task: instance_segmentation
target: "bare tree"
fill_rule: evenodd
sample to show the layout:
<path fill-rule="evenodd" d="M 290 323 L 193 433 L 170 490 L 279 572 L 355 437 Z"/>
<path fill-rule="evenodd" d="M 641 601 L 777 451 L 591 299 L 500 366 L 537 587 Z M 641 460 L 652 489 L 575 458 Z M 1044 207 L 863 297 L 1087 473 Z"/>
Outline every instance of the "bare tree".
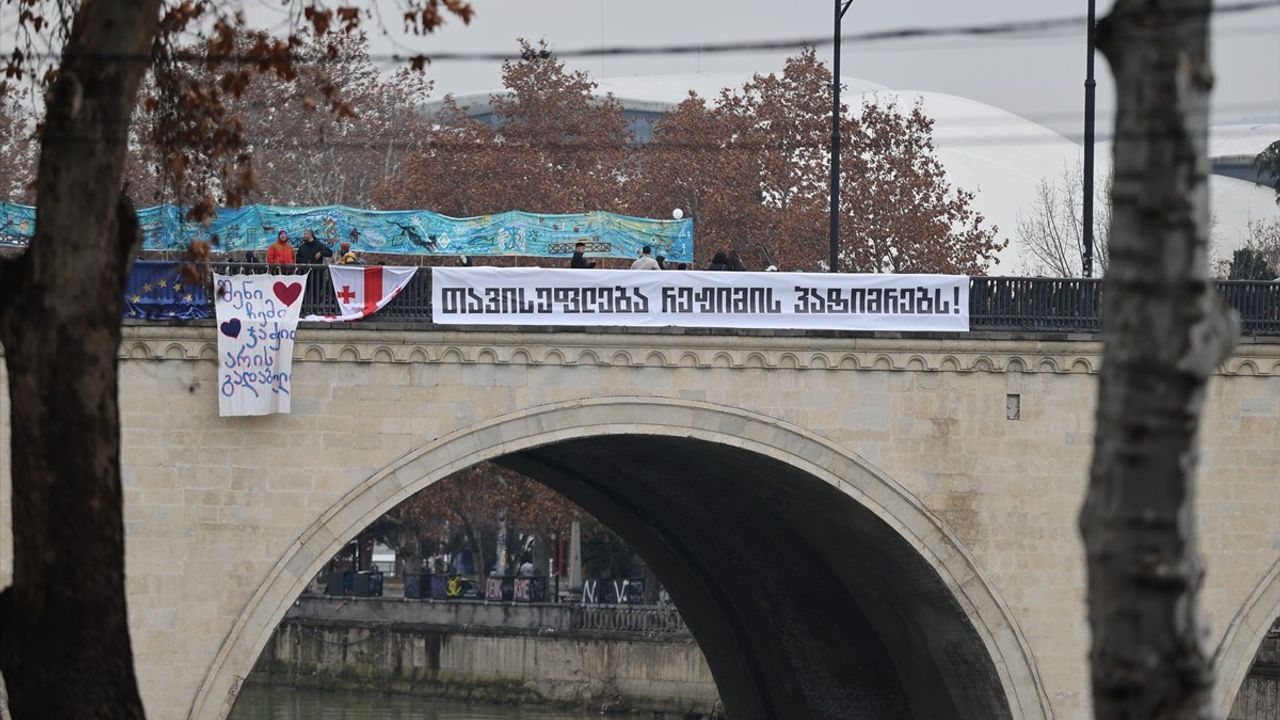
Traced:
<path fill-rule="evenodd" d="M 1211 0 L 1119 0 L 1098 29 L 1098 44 L 1114 71 L 1117 90 L 1110 266 L 1104 289 L 1104 347 L 1090 485 L 1079 519 L 1087 555 L 1092 701 L 1096 719 L 1188 720 L 1212 717 L 1213 670 L 1198 599 L 1203 576 L 1194 511 L 1199 420 L 1209 376 L 1232 347 L 1238 324 L 1222 308 L 1208 276 L 1207 118 L 1212 76 L 1207 44 Z"/>
<path fill-rule="evenodd" d="M 0 93 L 0 201 L 29 203 L 34 197 L 34 182 L 37 145 L 33 137 L 35 123 L 31 113 L 27 109 L 25 92 L 14 89 L 7 93 Z M 0 228 L 0 235 L 6 231 Z"/>
<path fill-rule="evenodd" d="M 1073 168 L 1065 167 L 1056 179 L 1042 178 L 1037 187 L 1036 201 L 1027 211 L 1018 213 L 1016 238 L 1022 253 L 1023 270 L 1026 274 L 1065 278 L 1083 276 L 1082 263 L 1084 246 L 1082 201 L 1084 180 L 1082 165 L 1078 164 Z M 1111 178 L 1107 178 L 1103 183 L 1095 185 L 1094 258 L 1100 276 L 1105 275 L 1109 264 L 1109 247 Z"/>
<path fill-rule="evenodd" d="M 1276 216 L 1269 219 L 1250 219 L 1246 227 L 1244 247 L 1255 252 L 1272 268 L 1280 273 L 1280 216 Z"/>
<path fill-rule="evenodd" d="M 306 33 L 298 53 L 314 62 L 300 66 L 298 77 L 289 82 L 270 85 L 255 83 L 235 105 L 245 119 L 247 136 L 259 161 L 255 163 L 256 183 L 253 198 L 262 202 L 300 206 L 338 204 L 369 206 L 371 189 L 397 169 L 407 153 L 425 144 L 429 120 L 419 105 L 431 90 L 431 82 L 406 67 L 383 79 L 368 56 L 368 42 L 364 33 L 343 33 L 333 30 L 326 34 Z M 310 109 L 324 98 L 326 86 L 335 88 L 344 102 L 349 103 L 353 113 L 315 112 Z M 391 153 L 379 140 L 392 140 L 398 149 Z M 337 58 L 329 58 L 329 46 L 337 47 Z"/>
<path fill-rule="evenodd" d="M 1269 219 L 1250 219 L 1245 230 L 1241 233 L 1243 241 L 1242 247 L 1234 250 L 1230 258 L 1218 257 L 1214 259 L 1214 277 L 1221 279 L 1274 279 L 1276 273 L 1280 273 L 1280 215 Z M 1273 273 L 1263 277 L 1268 272 Z"/>
<path fill-rule="evenodd" d="M 297 75 L 271 83 L 250 83 L 239 95 L 223 99 L 223 104 L 239 123 L 246 149 L 251 149 L 257 161 L 240 165 L 252 169 L 252 182 L 243 199 L 281 205 L 370 205 L 370 190 L 398 168 L 405 154 L 426 144 L 430 121 L 419 105 L 431 90 L 431 82 L 406 67 L 384 79 L 370 60 L 366 34 L 332 29 L 325 33 L 301 32 L 293 55 L 299 62 Z M 222 192 L 219 165 L 209 162 L 185 164 L 178 180 L 170 165 L 170 156 L 164 142 L 167 114 L 147 111 L 161 90 L 151 75 L 143 83 L 133 122 L 126 176 L 135 197 L 148 204 L 175 202 L 202 189 L 211 190 L 217 204 L 227 204 L 226 192 Z M 179 66 L 171 71 L 185 84 L 216 85 L 223 75 L 219 67 L 202 63 Z M 242 30 L 233 40 L 236 52 L 247 53 L 267 36 L 263 32 Z M 334 112 L 315 112 L 327 97 L 338 99 Z M 183 49 L 194 55 L 207 55 L 214 51 L 198 43 Z M 398 147 L 393 153 L 381 138 Z"/>

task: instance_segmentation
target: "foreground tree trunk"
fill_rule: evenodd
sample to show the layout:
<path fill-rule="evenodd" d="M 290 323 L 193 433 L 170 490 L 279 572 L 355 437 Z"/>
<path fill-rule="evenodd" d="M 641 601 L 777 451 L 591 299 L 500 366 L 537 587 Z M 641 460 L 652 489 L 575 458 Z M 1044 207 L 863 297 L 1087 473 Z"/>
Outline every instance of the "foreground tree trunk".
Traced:
<path fill-rule="evenodd" d="M 1208 234 L 1206 128 L 1211 77 L 1207 43 L 1209 0 L 1118 0 L 1110 17 L 1098 25 L 1099 44 L 1116 76 L 1117 108 L 1110 265 L 1104 289 L 1104 351 L 1090 487 L 1080 520 L 1087 553 L 1093 702 L 1095 718 L 1143 720 L 1210 718 L 1213 674 L 1199 607 L 1201 576 L 1194 512 L 1199 417 L 1209 376 L 1229 351 L 1236 328 L 1221 309 L 1208 276 L 1207 243 Z"/>
<path fill-rule="evenodd" d="M 0 597 L 0 660 L 14 719 L 142 718 L 143 712 L 133 668 L 125 602 L 123 529 L 117 394 L 117 362 L 126 272 L 138 239 L 137 221 L 120 188 L 130 114 L 156 30 L 159 0 L 94 0 L 80 5 L 47 106 L 37 188 L 37 234 L 23 257 L 0 268 L 0 339 L 3 343 L 11 396 L 14 583 Z"/>

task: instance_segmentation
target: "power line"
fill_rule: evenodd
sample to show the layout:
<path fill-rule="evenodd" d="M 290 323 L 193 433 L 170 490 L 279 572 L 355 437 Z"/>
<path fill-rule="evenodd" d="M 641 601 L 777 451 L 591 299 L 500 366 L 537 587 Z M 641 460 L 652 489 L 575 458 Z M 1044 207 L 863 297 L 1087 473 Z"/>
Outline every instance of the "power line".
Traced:
<path fill-rule="evenodd" d="M 733 142 L 728 144 L 704 141 L 665 141 L 641 143 L 627 140 L 611 141 L 588 141 L 541 139 L 513 141 L 509 138 L 499 144 L 489 140 L 474 141 L 445 138 L 414 140 L 395 139 L 373 140 L 340 138 L 277 143 L 250 138 L 245 149 L 255 154 L 255 160 L 270 160 L 269 153 L 315 150 L 416 152 L 430 150 L 454 152 L 461 155 L 496 153 L 508 155 L 547 151 L 583 152 L 590 151 L 686 152 L 695 151 L 716 151 L 730 153 L 776 150 L 787 152 L 806 150 L 826 150 L 826 138 L 797 141 L 775 140 Z M 1026 134 L 983 134 L 972 132 L 946 133 L 940 133 L 935 129 L 931 135 L 934 151 L 998 146 L 1010 148 L 1029 148 L 1065 145 L 1078 149 L 1084 146 L 1050 130 L 1030 136 Z M 1099 138 L 1099 145 L 1125 141 L 1175 139 L 1183 137 L 1182 133 L 1158 131 L 1154 132 L 1114 134 Z M 67 134 L 47 137 L 46 141 L 89 145 L 106 142 L 124 142 L 123 138 L 98 135 Z M 846 152 L 851 157 L 857 153 Z"/>
<path fill-rule="evenodd" d="M 840 41 L 859 45 L 926 38 L 986 37 L 1005 37 L 1078 30 L 1087 24 L 1084 15 L 992 23 L 928 27 L 906 27 L 842 35 Z M 608 57 L 739 53 L 787 51 L 830 46 L 836 41 L 832 36 L 786 39 L 644 46 L 602 46 L 553 51 L 552 58 L 567 59 Z M 1280 7 L 1280 0 L 1249 0 L 1242 2 L 1173 14 L 1170 23 L 1216 15 L 1238 14 Z M 430 62 L 504 62 L 521 59 L 520 53 L 512 51 L 446 52 L 422 54 Z M 257 64 L 273 58 L 247 53 L 238 53 L 212 56 L 187 53 L 178 56 L 184 60 L 206 62 L 211 59 L 227 63 Z M 78 56 L 97 61 L 150 62 L 155 58 L 148 54 L 90 53 Z M 410 62 L 415 56 L 392 53 L 366 55 L 370 62 Z M 313 57 L 294 56 L 291 61 L 301 64 L 317 64 L 351 61 L 345 58 L 333 59 L 321 55 Z M 54 53 L 33 53 L 27 57 L 55 59 Z M 13 51 L 0 51 L 0 56 L 10 55 Z"/>
<path fill-rule="evenodd" d="M 842 35 L 839 41 L 860 44 L 927 38 L 1018 35 L 1066 30 L 1076 31 L 1086 26 L 1087 18 L 1083 16 L 1064 17 L 983 24 L 970 24 L 935 27 L 909 27 Z M 824 47 L 836 43 L 832 35 L 784 40 L 765 40 L 718 43 L 680 44 L 648 47 L 620 46 L 554 51 L 553 56 L 560 58 L 585 58 L 603 56 L 683 55 L 699 53 L 722 53 L 796 50 L 811 47 Z M 1203 11 L 1189 11 L 1174 14 L 1173 22 L 1211 15 L 1242 13 L 1280 7 L 1280 0 L 1253 0 L 1234 4 L 1215 6 Z M 518 57 L 512 53 L 479 52 L 475 53 L 434 53 L 430 55 L 431 62 L 468 61 L 504 61 Z M 393 55 L 391 59 L 409 59 Z"/>
<path fill-rule="evenodd" d="M 844 52 L 857 54 L 932 51 L 945 51 L 949 52 L 1008 48 L 1011 43 L 1025 43 L 1039 46 L 1076 44 L 1082 41 L 1086 30 L 1082 28 L 1072 28 L 1070 32 L 1058 32 L 1039 34 L 1028 33 L 1013 37 L 1003 37 L 997 42 L 955 42 L 956 38 L 941 38 L 934 42 L 924 41 L 890 45 L 878 44 L 845 48 Z M 1265 27 L 1217 29 L 1212 33 L 1215 39 L 1231 38 L 1276 37 L 1280 34 L 1276 29 Z"/>

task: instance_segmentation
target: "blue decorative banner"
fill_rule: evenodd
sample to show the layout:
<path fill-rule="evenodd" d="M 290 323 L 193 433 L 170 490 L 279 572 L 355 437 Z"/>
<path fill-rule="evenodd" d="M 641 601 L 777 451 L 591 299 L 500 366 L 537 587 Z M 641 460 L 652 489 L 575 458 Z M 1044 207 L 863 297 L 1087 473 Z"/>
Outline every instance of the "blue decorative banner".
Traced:
<path fill-rule="evenodd" d="M 138 213 L 144 235 L 143 250 L 184 250 L 192 239 L 217 239 L 216 252 L 261 251 L 274 241 L 279 230 L 287 230 L 292 245 L 300 244 L 304 230 L 312 230 L 318 239 L 335 248 L 339 242 L 350 242 L 356 251 L 406 255 L 473 256 L 509 255 L 569 258 L 577 242 L 587 243 L 587 255 L 617 258 L 636 258 L 645 245 L 672 262 L 693 262 L 693 229 L 691 219 L 657 220 L 600 212 L 566 215 L 546 215 L 515 211 L 467 218 L 453 218 L 425 210 L 377 211 L 335 206 L 301 208 L 255 205 L 219 210 L 208 225 L 183 221 L 184 210 L 171 204 L 142 209 Z M 34 207 L 0 202 L 0 244 L 23 247 L 35 232 L 35 211 Z"/>
<path fill-rule="evenodd" d="M 191 283 L 182 277 L 180 270 L 182 264 L 174 262 L 135 262 L 128 277 L 125 296 L 127 318 L 149 320 L 192 320 L 212 317 L 212 307 L 202 282 Z"/>

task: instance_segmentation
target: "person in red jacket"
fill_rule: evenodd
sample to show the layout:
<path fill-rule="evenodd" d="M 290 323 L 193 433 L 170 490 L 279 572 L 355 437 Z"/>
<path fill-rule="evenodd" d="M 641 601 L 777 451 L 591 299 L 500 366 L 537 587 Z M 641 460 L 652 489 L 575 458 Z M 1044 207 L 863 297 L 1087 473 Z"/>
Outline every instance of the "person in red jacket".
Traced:
<path fill-rule="evenodd" d="M 284 230 L 280 230 L 274 243 L 268 248 L 267 255 L 267 262 L 269 265 L 292 264 L 296 263 L 293 248 L 289 245 L 287 232 Z"/>

